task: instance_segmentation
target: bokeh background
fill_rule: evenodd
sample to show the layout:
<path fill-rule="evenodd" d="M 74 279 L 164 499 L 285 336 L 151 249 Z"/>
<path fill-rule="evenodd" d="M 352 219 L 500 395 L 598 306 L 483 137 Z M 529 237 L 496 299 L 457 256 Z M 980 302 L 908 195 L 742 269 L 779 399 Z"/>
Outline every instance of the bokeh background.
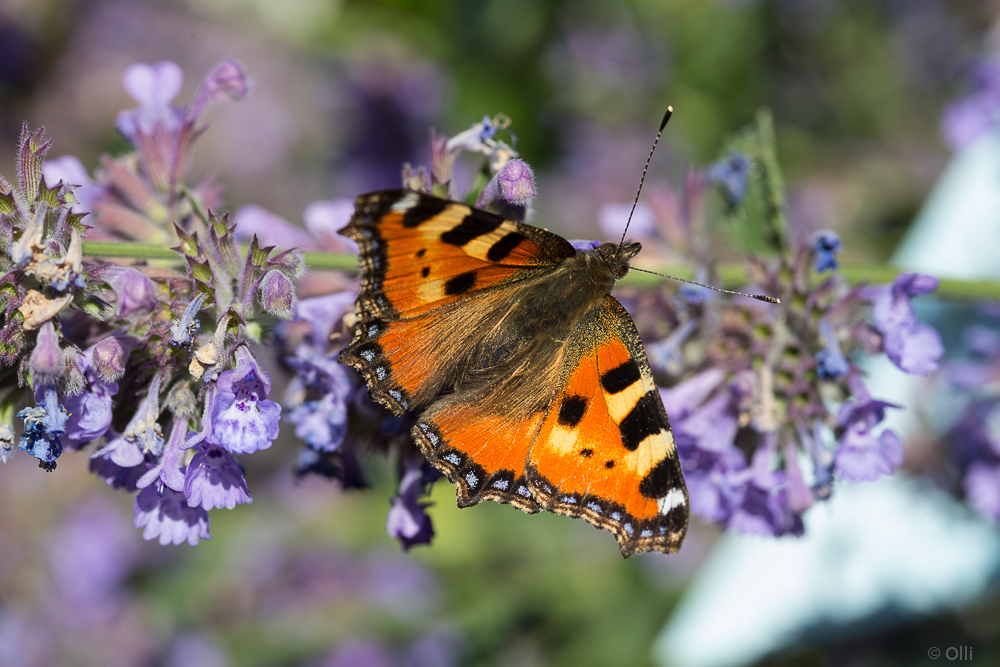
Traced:
<path fill-rule="evenodd" d="M 120 80 L 129 63 L 174 60 L 187 74 L 180 101 L 188 100 L 203 74 L 223 58 L 239 59 L 254 80 L 249 98 L 214 110 L 195 154 L 194 175 L 215 174 L 230 211 L 252 202 L 297 223 L 309 202 L 398 185 L 402 162 L 426 163 L 429 127 L 453 135 L 486 115 L 509 114 L 521 154 L 537 171 L 536 221 L 574 238 L 599 237 L 595 212 L 603 203 L 631 201 L 657 123 L 668 103 L 677 110 L 651 167 L 648 189 L 678 187 L 686 171 L 714 161 L 726 139 L 765 105 L 774 113 L 778 155 L 788 186 L 787 214 L 793 235 L 831 227 L 845 240 L 844 262 L 878 266 L 890 260 L 955 155 L 940 131 L 945 107 L 973 90 L 975 68 L 997 52 L 1000 5 L 984 0 L 427 0 L 0 0 L 0 173 L 14 177 L 16 139 L 23 121 L 45 126 L 55 144 L 48 156 L 75 154 L 88 168 L 128 147 L 113 126 L 117 111 L 134 106 Z M 366 460 L 373 489 L 347 494 L 320 478 L 294 483 L 289 472 L 299 446 L 289 437 L 247 463 L 254 504 L 212 514 L 212 539 L 196 547 L 147 544 L 131 526 L 132 497 L 111 490 L 86 472 L 86 453 L 67 452 L 54 474 L 42 474 L 27 455 L 0 467 L 0 665 L 629 665 L 652 664 L 909 665 L 948 661 L 951 647 L 969 647 L 964 664 L 1000 664 L 1000 552 L 996 527 L 918 481 L 904 481 L 898 517 L 928 511 L 935 530 L 890 535 L 852 520 L 885 506 L 876 498 L 811 510 L 838 527 L 837 539 L 790 546 L 727 535 L 695 520 L 682 553 L 621 558 L 612 538 L 582 522 L 544 514 L 530 517 L 492 503 L 459 512 L 451 485 L 438 483 L 434 495 L 435 543 L 404 554 L 383 530 L 394 478 L 379 459 Z M 929 421 L 918 417 L 908 430 L 908 468 L 916 480 L 934 467 Z M 882 570 L 867 570 L 866 532 L 902 544 Z M 787 586 L 775 569 L 791 548 L 810 567 L 805 586 Z M 832 564 L 853 554 L 861 570 L 838 592 Z M 941 579 L 930 597 L 913 594 L 937 573 L 967 575 Z M 878 573 L 906 572 L 920 555 L 921 567 L 889 584 Z M 940 318 L 969 320 L 969 313 L 940 305 Z M 997 241 L 996 226 L 981 230 L 984 244 Z"/>

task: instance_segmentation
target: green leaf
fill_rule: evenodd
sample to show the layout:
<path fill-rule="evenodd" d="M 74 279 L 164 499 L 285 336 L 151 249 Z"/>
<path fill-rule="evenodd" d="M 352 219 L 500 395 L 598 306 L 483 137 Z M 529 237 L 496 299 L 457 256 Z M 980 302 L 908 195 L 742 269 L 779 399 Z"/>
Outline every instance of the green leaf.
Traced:
<path fill-rule="evenodd" d="M 723 160 L 736 152 L 745 155 L 752 163 L 744 200 L 740 203 L 732 205 L 726 200 L 721 227 L 734 248 L 740 252 L 769 256 L 781 253 L 788 245 L 787 224 L 784 214 L 785 195 L 783 179 L 777 158 L 773 125 L 773 115 L 769 109 L 761 108 L 756 114 L 753 122 L 733 135 L 726 141 L 722 154 Z"/>
<path fill-rule="evenodd" d="M 180 242 L 178 246 L 172 248 L 190 258 L 198 257 L 200 253 L 197 237 L 195 233 L 188 233 L 175 223 L 174 228 Z"/>
<path fill-rule="evenodd" d="M 190 275 L 194 280 L 201 281 L 210 285 L 214 280 L 214 276 L 209 261 L 199 262 L 191 256 L 187 258 Z"/>

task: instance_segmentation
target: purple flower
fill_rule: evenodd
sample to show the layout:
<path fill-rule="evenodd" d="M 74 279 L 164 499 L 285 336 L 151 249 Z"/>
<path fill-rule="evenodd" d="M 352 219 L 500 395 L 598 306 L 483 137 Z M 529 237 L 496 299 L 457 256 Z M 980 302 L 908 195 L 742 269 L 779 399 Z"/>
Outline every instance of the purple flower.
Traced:
<path fill-rule="evenodd" d="M 106 337 L 91 347 L 89 361 L 91 366 L 98 376 L 106 383 L 116 382 L 124 374 L 125 366 L 129 351 L 118 337 L 113 335 Z"/>
<path fill-rule="evenodd" d="M 39 401 L 36 407 L 23 409 L 16 415 L 24 421 L 24 429 L 19 442 L 19 448 L 39 459 L 39 467 L 51 472 L 56 466 L 56 460 L 61 454 L 63 449 L 61 439 L 69 416 L 65 408 L 59 404 L 58 397 L 55 389 L 49 385 L 44 391 L 44 398 Z"/>
<path fill-rule="evenodd" d="M 901 407 L 888 402 L 870 399 L 854 400 L 843 403 L 837 417 L 837 432 L 839 443 L 834 460 L 836 469 L 845 478 L 858 481 L 871 481 L 882 475 L 890 475 L 903 461 L 903 449 L 901 440 L 891 429 L 884 429 L 878 436 L 872 431 L 884 418 L 885 409 L 889 407 L 896 408 Z"/>
<path fill-rule="evenodd" d="M 328 295 L 303 299 L 296 304 L 296 318 L 307 322 L 311 326 L 314 345 L 324 346 L 334 329 L 346 313 L 353 311 L 357 296 L 355 292 L 349 290 Z"/>
<path fill-rule="evenodd" d="M 745 197 L 753 162 L 745 155 L 739 152 L 733 152 L 724 158 L 711 165 L 707 169 L 707 176 L 710 181 L 720 185 L 729 205 L 736 206 L 742 203 Z"/>
<path fill-rule="evenodd" d="M 801 517 L 790 508 L 788 493 L 787 476 L 784 470 L 771 470 L 775 455 L 776 439 L 773 433 L 764 434 L 765 442 L 755 452 L 751 466 L 732 477 L 743 482 L 741 499 L 728 521 L 728 526 L 746 534 L 777 536 L 789 534 L 801 535 L 803 531 Z"/>
<path fill-rule="evenodd" d="M 176 415 L 172 421 L 171 433 L 165 444 L 156 464 L 146 471 L 136 483 L 136 488 L 143 489 L 152 485 L 159 489 L 165 486 L 176 491 L 183 491 L 185 487 L 184 456 L 183 448 L 186 434 L 187 417 Z"/>
<path fill-rule="evenodd" d="M 432 523 L 425 510 L 429 503 L 419 501 L 425 492 L 425 487 L 433 480 L 428 477 L 436 478 L 436 472 L 424 463 L 422 459 L 414 458 L 409 460 L 399 485 L 398 495 L 391 500 L 392 504 L 387 516 L 386 530 L 390 536 L 398 539 L 405 552 L 415 545 L 429 544 L 434 535 Z"/>
<path fill-rule="evenodd" d="M 336 363 L 336 354 L 323 355 L 308 346 L 299 346 L 294 357 L 285 360 L 296 371 L 297 377 L 289 386 L 288 396 L 293 398 L 285 403 L 292 406 L 285 418 L 296 426 L 295 434 L 314 449 L 332 451 L 339 447 L 347 434 L 347 404 L 354 396 L 354 383 L 348 370 Z M 305 397 L 316 396 L 307 400 L 300 399 L 297 395 Z"/>
<path fill-rule="evenodd" d="M 818 273 L 836 269 L 840 266 L 836 256 L 844 249 L 842 243 L 838 235 L 831 231 L 823 231 L 816 235 L 813 245 L 813 251 L 815 256 L 814 263 L 814 270 Z"/>
<path fill-rule="evenodd" d="M 111 265 L 99 269 L 99 278 L 110 285 L 116 296 L 117 315 L 121 317 L 129 317 L 133 315 L 142 315 L 152 312 L 159 304 L 159 296 L 155 283 L 147 276 L 139 270 L 129 267 Z"/>
<path fill-rule="evenodd" d="M 86 169 L 78 158 L 72 155 L 67 155 L 45 162 L 42 167 L 43 175 L 47 187 L 53 189 L 60 183 L 72 189 L 73 197 L 75 201 L 70 207 L 71 213 L 90 213 L 93 209 L 93 203 L 103 190 L 101 186 L 93 184 Z"/>
<path fill-rule="evenodd" d="M 144 528 L 143 538 L 147 540 L 157 539 L 161 545 L 187 543 L 193 546 L 197 545 L 200 539 L 211 539 L 208 513 L 201 507 L 190 507 L 182 493 L 164 486 L 158 493 L 156 485 L 151 485 L 142 490 L 135 499 L 133 524 L 135 528 Z"/>
<path fill-rule="evenodd" d="M 117 123 L 119 131 L 133 143 L 137 144 L 139 134 L 150 135 L 158 125 L 168 133 L 174 133 L 179 129 L 182 117 L 182 110 L 169 104 L 179 92 L 183 83 L 183 72 L 178 64 L 168 61 L 162 61 L 153 65 L 142 63 L 133 64 L 126 69 L 123 78 L 124 87 L 129 94 L 140 105 L 137 109 L 119 112 Z"/>
<path fill-rule="evenodd" d="M 817 366 L 816 373 L 822 380 L 832 380 L 845 376 L 849 370 L 849 363 L 840 348 L 835 331 L 826 318 L 820 318 L 819 329 L 825 348 L 816 354 Z"/>
<path fill-rule="evenodd" d="M 293 281 L 282 272 L 272 268 L 262 279 L 259 287 L 261 303 L 266 311 L 278 317 L 288 317 L 291 313 L 295 293 Z"/>
<path fill-rule="evenodd" d="M 588 251 L 597 249 L 603 243 L 599 240 L 571 240 L 570 243 L 576 250 L 583 251 Z"/>
<path fill-rule="evenodd" d="M 255 234 L 263 245 L 276 246 L 283 248 L 294 247 L 304 250 L 318 249 L 314 239 L 304 230 L 294 225 L 283 218 L 256 205 L 245 205 L 236 212 L 234 219 L 236 227 L 235 232 L 237 239 L 249 241 Z"/>
<path fill-rule="evenodd" d="M 87 387 L 82 393 L 66 398 L 66 407 L 70 414 L 65 430 L 66 446 L 75 449 L 104 435 L 110 426 L 112 417 L 112 397 L 117 394 L 119 388 L 116 382 L 105 380 L 92 365 L 96 351 L 96 346 L 88 350 L 79 365 L 87 381 Z M 115 340 L 111 338 L 104 340 Z"/>
<path fill-rule="evenodd" d="M 306 228 L 313 237 L 318 240 L 322 248 L 331 252 L 343 252 L 353 254 L 358 254 L 359 250 L 356 242 L 337 233 L 346 226 L 354 213 L 354 200 L 345 198 L 328 201 L 317 201 L 308 205 L 303 212 L 303 218 Z"/>
<path fill-rule="evenodd" d="M 237 351 L 237 365 L 235 369 L 222 372 L 217 382 L 218 391 L 212 416 L 212 437 L 211 442 L 235 454 L 242 454 L 268 448 L 279 433 L 279 423 L 281 408 L 276 402 L 267 399 L 271 385 L 270 376 L 260 370 L 255 360 L 244 347 Z"/>
<path fill-rule="evenodd" d="M 6 464 L 13 452 L 14 434 L 12 427 L 6 423 L 0 423 L 0 462 Z"/>
<path fill-rule="evenodd" d="M 243 99 L 249 91 L 249 80 L 242 66 L 236 60 L 224 60 L 208 73 L 184 113 L 184 120 L 192 123 L 199 118 L 211 107 L 223 103 Z"/>
<path fill-rule="evenodd" d="M 641 240 L 655 238 L 657 226 L 656 216 L 651 207 L 642 201 L 637 204 L 633 213 L 631 203 L 620 203 L 614 202 L 602 204 L 597 212 L 597 222 L 604 235 L 611 240 L 617 242 L 625 231 L 627 223 L 629 236 Z M 631 221 L 628 220 L 631 213 Z"/>
<path fill-rule="evenodd" d="M 989 464 L 983 461 L 979 461 L 970 465 L 966 473 L 964 483 L 965 492 L 970 505 L 983 515 L 995 521 L 1000 523 L 1000 466 Z"/>
<path fill-rule="evenodd" d="M 51 320 L 47 320 L 39 329 L 35 346 L 29 358 L 33 384 L 36 388 L 54 381 L 63 374 L 63 354 L 59 344 L 59 337 Z"/>
<path fill-rule="evenodd" d="M 972 72 L 972 92 L 965 98 L 952 103 L 946 107 L 941 122 L 941 131 L 950 147 L 954 150 L 962 149 L 984 133 L 994 127 L 1000 115 L 1000 61 L 992 59 L 980 61 Z"/>
<path fill-rule="evenodd" d="M 876 327 L 883 336 L 883 345 L 885 353 L 896 366 L 908 373 L 924 375 L 937 370 L 938 362 L 943 353 L 943 345 L 937 331 L 928 325 L 919 323 L 910 299 L 916 296 L 932 292 L 937 288 L 939 281 L 934 277 L 913 273 L 905 273 L 898 276 L 891 285 L 868 288 L 864 293 L 865 297 L 873 302 L 872 315 Z"/>
<path fill-rule="evenodd" d="M 145 463 L 146 457 L 134 443 L 130 443 L 121 436 L 116 436 L 109 444 L 91 456 L 88 469 L 113 488 L 135 491 L 139 480 L 147 471 L 149 466 Z M 115 461 L 127 460 L 132 455 L 137 456 L 137 462 L 133 465 L 123 465 Z"/>
<path fill-rule="evenodd" d="M 497 172 L 496 177 L 500 190 L 501 195 L 506 202 L 518 205 L 524 205 L 536 195 L 532 171 L 524 161 L 515 158 L 510 160 Z"/>
<path fill-rule="evenodd" d="M 199 445 L 193 458 L 187 467 L 184 486 L 184 494 L 189 505 L 207 510 L 224 507 L 230 509 L 241 503 L 252 503 L 252 498 L 248 491 L 247 484 L 240 466 L 234 457 L 220 448 L 209 445 Z"/>

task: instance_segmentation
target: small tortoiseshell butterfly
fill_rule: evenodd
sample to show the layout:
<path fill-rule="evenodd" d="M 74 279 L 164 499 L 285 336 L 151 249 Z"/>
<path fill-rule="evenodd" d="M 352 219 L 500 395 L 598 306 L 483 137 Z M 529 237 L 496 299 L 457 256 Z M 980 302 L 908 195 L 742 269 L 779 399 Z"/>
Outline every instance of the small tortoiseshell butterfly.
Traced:
<path fill-rule="evenodd" d="M 670 426 L 635 326 L 625 309 L 609 292 L 641 248 L 639 242 L 606 243 L 593 250 L 579 251 L 559 235 L 459 203 L 412 191 L 388 190 L 359 196 L 351 223 L 341 233 L 359 243 L 362 275 L 355 338 L 338 359 L 363 374 L 371 396 L 398 415 L 411 410 L 418 416 L 412 434 L 425 457 L 456 485 L 458 506 L 466 507 L 490 498 L 533 514 L 541 509 L 582 518 L 615 534 L 624 557 L 641 551 L 677 552 L 686 533 L 689 501 Z"/>

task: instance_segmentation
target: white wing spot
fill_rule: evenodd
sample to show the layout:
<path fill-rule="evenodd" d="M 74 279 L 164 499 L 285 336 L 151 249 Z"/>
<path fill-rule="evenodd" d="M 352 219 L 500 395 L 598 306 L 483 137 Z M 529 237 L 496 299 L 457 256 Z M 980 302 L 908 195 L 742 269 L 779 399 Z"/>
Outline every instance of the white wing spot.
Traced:
<path fill-rule="evenodd" d="M 477 476 L 473 472 L 469 472 L 465 477 L 465 479 L 470 486 L 474 488 L 477 486 L 479 480 Z"/>
<path fill-rule="evenodd" d="M 526 486 L 522 485 L 517 489 L 517 493 L 522 496 L 530 498 L 531 494 L 529 490 Z"/>
<path fill-rule="evenodd" d="M 633 535 L 634 531 L 633 527 L 632 527 L 631 523 L 627 523 L 623 525 L 623 527 L 625 531 L 629 536 Z"/>
<path fill-rule="evenodd" d="M 560 500 L 564 503 L 569 504 L 575 504 L 578 502 L 577 501 L 574 497 L 570 496 L 565 496 Z"/>
<path fill-rule="evenodd" d="M 500 479 L 495 481 L 492 485 L 492 487 L 502 490 L 507 490 L 509 484 L 508 480 Z"/>
<path fill-rule="evenodd" d="M 590 509 L 598 513 L 603 513 L 603 508 L 597 503 L 592 501 L 586 505 Z"/>
<path fill-rule="evenodd" d="M 417 204 L 419 200 L 419 195 L 414 192 L 409 192 L 390 207 L 393 212 L 404 212 Z"/>
<path fill-rule="evenodd" d="M 616 521 L 620 520 L 622 515 L 618 512 L 616 511 L 611 514 L 612 519 Z"/>
<path fill-rule="evenodd" d="M 383 366 L 378 366 L 376 369 L 376 375 L 379 381 L 384 380 L 388 374 L 386 368 Z"/>
<path fill-rule="evenodd" d="M 443 458 L 454 465 L 458 465 L 461 463 L 461 459 L 456 453 L 450 453 Z"/>
<path fill-rule="evenodd" d="M 653 533 L 652 532 L 652 531 L 648 529 L 644 529 L 640 534 L 641 537 L 646 538 L 651 537 Z"/>
<path fill-rule="evenodd" d="M 675 508 L 679 506 L 685 505 L 685 499 L 683 491 L 679 488 L 672 488 L 664 497 L 657 499 L 658 508 L 661 515 L 665 515 Z"/>
<path fill-rule="evenodd" d="M 362 358 L 369 362 L 373 361 L 376 355 L 375 355 L 374 351 L 370 350 L 366 350 L 361 353 Z"/>
<path fill-rule="evenodd" d="M 366 334 L 370 337 L 374 337 L 378 333 L 378 329 L 377 325 L 371 325 L 368 329 Z"/>

